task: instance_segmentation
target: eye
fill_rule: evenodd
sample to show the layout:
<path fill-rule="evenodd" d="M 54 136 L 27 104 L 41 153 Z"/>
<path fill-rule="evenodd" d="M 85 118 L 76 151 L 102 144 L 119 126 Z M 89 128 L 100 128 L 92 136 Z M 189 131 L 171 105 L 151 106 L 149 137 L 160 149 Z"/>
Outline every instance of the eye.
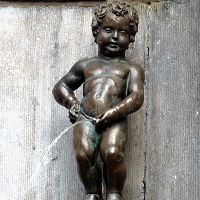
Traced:
<path fill-rule="evenodd" d="M 127 31 L 123 30 L 121 30 L 120 33 L 122 35 L 127 35 L 129 33 Z"/>
<path fill-rule="evenodd" d="M 111 33 L 112 31 L 112 29 L 108 27 L 105 27 L 104 30 L 106 33 Z"/>

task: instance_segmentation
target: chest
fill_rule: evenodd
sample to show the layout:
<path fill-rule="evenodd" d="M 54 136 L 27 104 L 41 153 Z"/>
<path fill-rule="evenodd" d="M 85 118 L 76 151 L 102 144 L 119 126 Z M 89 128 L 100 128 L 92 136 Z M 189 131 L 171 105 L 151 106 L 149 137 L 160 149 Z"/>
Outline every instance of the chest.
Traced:
<path fill-rule="evenodd" d="M 114 76 L 117 77 L 124 79 L 125 79 L 129 76 L 130 70 L 127 66 L 125 66 L 122 64 L 118 64 L 114 63 L 116 64 L 95 64 L 87 67 L 85 70 L 84 74 L 86 79 L 94 77 Z"/>

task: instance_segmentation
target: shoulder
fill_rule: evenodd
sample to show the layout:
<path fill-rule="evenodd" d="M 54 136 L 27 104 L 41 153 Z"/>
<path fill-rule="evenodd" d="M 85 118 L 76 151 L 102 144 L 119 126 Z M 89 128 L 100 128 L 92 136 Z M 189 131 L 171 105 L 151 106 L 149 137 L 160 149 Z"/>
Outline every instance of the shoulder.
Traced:
<path fill-rule="evenodd" d="M 69 74 L 71 75 L 72 73 L 72 75 L 81 76 L 84 74 L 84 70 L 87 66 L 90 59 L 89 58 L 85 58 L 83 59 L 82 59 L 76 62 L 72 67 L 68 73 Z"/>
<path fill-rule="evenodd" d="M 87 64 L 89 60 L 89 58 L 85 58 L 83 59 L 82 59 L 76 62 L 73 66 L 73 68 L 84 68 Z"/>
<path fill-rule="evenodd" d="M 76 70 L 80 69 L 84 69 L 83 70 L 89 65 L 96 60 L 95 57 L 91 57 L 93 58 L 85 58 L 78 61 L 74 64 L 72 68 Z"/>
<path fill-rule="evenodd" d="M 143 79 L 144 82 L 145 74 L 144 76 L 144 71 L 140 64 L 132 63 L 128 62 L 130 63 L 128 64 L 130 69 L 131 75 L 132 76 L 136 78 L 140 78 Z"/>

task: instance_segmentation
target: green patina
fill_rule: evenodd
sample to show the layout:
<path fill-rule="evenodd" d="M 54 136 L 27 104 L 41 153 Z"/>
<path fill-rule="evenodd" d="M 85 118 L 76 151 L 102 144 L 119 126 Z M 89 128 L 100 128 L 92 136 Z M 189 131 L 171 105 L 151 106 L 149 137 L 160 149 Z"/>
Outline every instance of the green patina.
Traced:
<path fill-rule="evenodd" d="M 100 140 L 100 133 L 99 135 L 95 129 L 95 126 L 90 124 L 92 123 L 90 122 L 86 122 L 89 128 L 90 138 L 88 141 L 90 144 L 90 149 L 93 151 L 98 148 Z"/>

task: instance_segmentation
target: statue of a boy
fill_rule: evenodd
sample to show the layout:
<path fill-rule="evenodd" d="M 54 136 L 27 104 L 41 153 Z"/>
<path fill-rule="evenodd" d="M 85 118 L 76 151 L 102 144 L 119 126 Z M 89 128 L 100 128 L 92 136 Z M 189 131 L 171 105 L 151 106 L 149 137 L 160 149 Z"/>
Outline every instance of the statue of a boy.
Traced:
<path fill-rule="evenodd" d="M 135 36 L 138 30 L 138 16 L 136 11 L 133 6 L 126 3 L 116 2 L 108 5 L 103 4 L 94 11 L 94 15 L 92 23 L 92 29 L 93 35 L 98 46 L 98 56 L 78 61 L 70 70 L 54 87 L 53 92 L 55 98 L 57 102 L 69 110 L 69 116 L 72 123 L 81 121 L 81 123 L 77 123 L 74 128 L 74 145 L 79 175 L 86 191 L 86 196 L 85 200 L 99 200 L 102 195 L 102 175 L 97 162 L 97 157 L 99 153 L 103 163 L 103 175 L 106 187 L 107 200 L 121 200 L 122 192 L 126 176 L 126 168 L 124 162 L 124 154 L 127 130 L 127 115 L 136 111 L 140 108 L 143 103 L 144 95 L 143 87 L 144 79 L 144 74 L 142 69 L 138 66 L 131 64 L 125 57 L 125 52 L 128 48 L 130 43 L 134 42 Z M 80 87 L 83 83 L 83 100 L 79 102 L 73 91 Z"/>

